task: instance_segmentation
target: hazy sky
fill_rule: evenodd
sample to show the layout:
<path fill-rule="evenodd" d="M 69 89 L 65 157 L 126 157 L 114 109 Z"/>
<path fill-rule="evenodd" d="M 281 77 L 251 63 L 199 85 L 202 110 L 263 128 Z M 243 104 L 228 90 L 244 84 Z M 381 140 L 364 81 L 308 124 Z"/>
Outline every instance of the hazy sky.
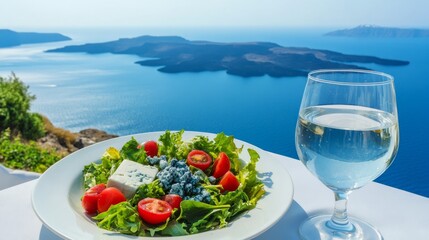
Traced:
<path fill-rule="evenodd" d="M 147 26 L 180 27 L 247 26 L 282 27 L 323 26 L 327 27 L 338 26 L 351 27 L 362 24 L 372 24 L 384 26 L 411 27 L 429 27 L 429 0 L 288 0 L 0 0 L 0 28 L 62 27 L 127 26 L 132 27 Z"/>

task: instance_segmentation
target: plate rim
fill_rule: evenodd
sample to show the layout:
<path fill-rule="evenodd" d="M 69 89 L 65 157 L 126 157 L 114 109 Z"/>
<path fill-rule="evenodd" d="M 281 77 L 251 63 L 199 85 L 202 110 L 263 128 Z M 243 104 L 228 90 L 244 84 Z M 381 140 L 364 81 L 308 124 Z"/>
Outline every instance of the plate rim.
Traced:
<path fill-rule="evenodd" d="M 41 208 L 37 190 L 41 188 L 46 182 L 48 177 L 64 165 L 66 165 L 65 160 L 68 163 L 76 156 L 83 153 L 92 151 L 105 145 L 113 146 L 116 141 L 123 144 L 133 137 L 136 138 L 144 138 L 150 136 L 157 136 L 156 141 L 161 134 L 165 133 L 165 131 L 155 131 L 153 132 L 147 132 L 131 134 L 102 141 L 81 149 L 68 155 L 53 165 L 43 174 L 39 178 L 31 194 L 32 209 L 43 224 L 47 228 L 58 236 L 68 239 L 74 239 L 70 234 L 70 233 L 53 226 L 45 217 L 46 213 Z M 272 220 L 263 228 L 246 235 L 243 239 L 249 239 L 254 238 L 266 231 L 276 224 L 286 213 L 290 207 L 293 201 L 294 191 L 294 187 L 291 176 L 285 167 L 275 161 L 270 162 L 282 172 L 282 177 L 285 182 L 282 182 L 282 188 L 288 197 L 286 200 L 282 201 L 283 206 L 276 219 Z M 236 138 L 234 135 L 227 135 L 234 137 L 234 142 L 244 146 L 244 148 L 251 148 L 257 151 L 261 157 L 260 160 L 266 157 L 272 157 L 271 153 L 254 145 Z M 202 237 L 202 235 L 209 235 L 216 230 L 211 230 L 202 233 L 180 236 L 168 236 L 164 238 L 179 239 L 188 239 Z M 119 239 L 123 237 L 127 238 L 142 239 L 159 239 L 159 237 L 139 237 L 117 233 L 112 238 L 103 234 L 103 239 Z M 216 135 L 215 133 L 185 130 L 183 135 L 190 135 L 189 138 L 201 135 L 204 136 L 208 136 L 211 140 Z M 102 233 L 112 233 L 111 231 L 100 229 L 97 227 Z M 71 203 L 67 200 L 67 206 L 72 209 Z M 233 228 L 230 226 L 217 230 Z M 177 130 L 168 130 L 171 132 L 177 132 Z M 287 187 L 283 187 L 284 183 L 287 183 Z M 238 220 L 233 220 L 230 224 L 232 224 Z M 261 165 L 261 160 L 257 163 Z M 80 166 L 82 170 L 84 165 Z M 98 158 L 102 158 L 100 154 Z M 65 198 L 69 199 L 69 195 Z M 264 200 L 265 196 L 260 200 Z M 253 209 L 248 212 L 254 211 Z"/>

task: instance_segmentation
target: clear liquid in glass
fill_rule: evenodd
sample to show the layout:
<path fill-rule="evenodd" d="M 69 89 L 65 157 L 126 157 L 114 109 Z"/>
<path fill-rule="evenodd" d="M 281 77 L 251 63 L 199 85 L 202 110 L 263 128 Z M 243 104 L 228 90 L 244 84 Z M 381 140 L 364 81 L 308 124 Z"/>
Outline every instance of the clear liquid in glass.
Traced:
<path fill-rule="evenodd" d="M 301 110 L 298 121 L 296 138 L 297 144 L 297 151 L 306 167 L 327 186 L 334 191 L 347 192 L 359 188 L 378 177 L 388 168 L 395 156 L 398 148 L 399 135 L 397 119 L 392 114 L 375 109 L 351 105 L 324 105 L 309 107 Z"/>

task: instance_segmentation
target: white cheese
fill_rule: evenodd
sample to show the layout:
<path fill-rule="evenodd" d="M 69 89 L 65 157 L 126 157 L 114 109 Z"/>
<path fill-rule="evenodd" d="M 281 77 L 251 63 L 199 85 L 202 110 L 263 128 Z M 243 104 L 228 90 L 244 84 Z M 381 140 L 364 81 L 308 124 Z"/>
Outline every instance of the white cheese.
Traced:
<path fill-rule="evenodd" d="M 158 171 L 159 170 L 155 167 L 141 164 L 133 161 L 127 160 L 123 160 L 123 161 L 116 170 L 109 178 L 107 183 L 107 187 L 113 187 L 117 188 L 124 194 L 127 199 L 131 198 L 135 193 L 135 192 L 140 185 L 145 184 L 151 183 L 154 179 Z"/>

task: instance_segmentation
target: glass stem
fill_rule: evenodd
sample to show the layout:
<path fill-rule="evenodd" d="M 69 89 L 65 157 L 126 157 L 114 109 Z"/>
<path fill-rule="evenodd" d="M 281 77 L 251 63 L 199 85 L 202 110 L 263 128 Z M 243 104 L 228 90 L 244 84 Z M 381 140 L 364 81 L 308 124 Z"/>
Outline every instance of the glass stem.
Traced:
<path fill-rule="evenodd" d="M 348 193 L 346 192 L 335 192 L 335 205 L 334 212 L 331 218 L 331 221 L 327 222 L 327 226 L 333 229 L 343 231 L 349 231 L 351 232 L 355 230 L 353 225 L 348 221 L 347 207 Z"/>

